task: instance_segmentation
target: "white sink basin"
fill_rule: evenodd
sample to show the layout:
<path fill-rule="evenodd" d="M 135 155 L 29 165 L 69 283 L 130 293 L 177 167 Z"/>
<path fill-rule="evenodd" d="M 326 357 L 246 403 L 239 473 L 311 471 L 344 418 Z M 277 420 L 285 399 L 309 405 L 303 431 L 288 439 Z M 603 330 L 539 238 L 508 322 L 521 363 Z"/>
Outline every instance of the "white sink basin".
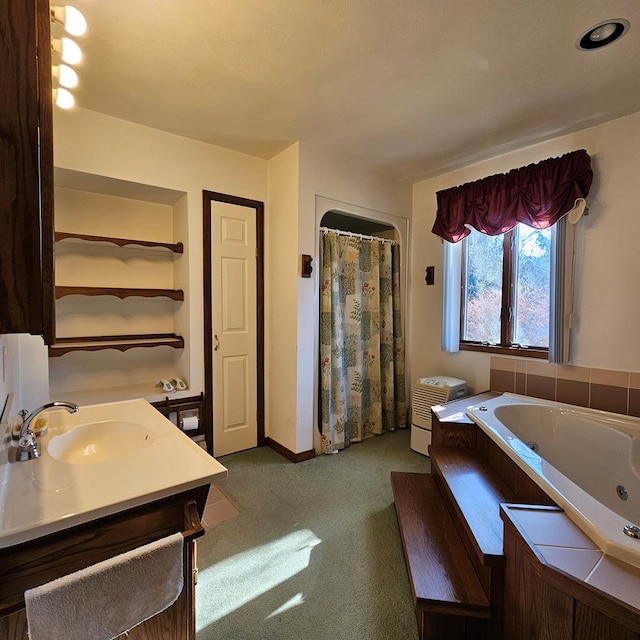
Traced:
<path fill-rule="evenodd" d="M 123 459 L 138 454 L 145 448 L 152 444 L 154 437 L 150 430 L 141 424 L 122 420 L 105 420 L 105 421 L 82 424 L 63 434 L 52 436 L 46 445 L 47 452 L 55 459 L 64 462 L 74 464 L 91 464 Z"/>
<path fill-rule="evenodd" d="M 0 549 L 8 547 L 204 485 L 226 475 L 227 470 L 147 402 L 141 399 L 80 407 L 78 412 L 71 414 L 64 410 L 52 410 L 44 414 L 49 420 L 48 433 L 40 438 L 41 457 L 24 462 L 8 461 L 8 449 L 0 447 Z"/>

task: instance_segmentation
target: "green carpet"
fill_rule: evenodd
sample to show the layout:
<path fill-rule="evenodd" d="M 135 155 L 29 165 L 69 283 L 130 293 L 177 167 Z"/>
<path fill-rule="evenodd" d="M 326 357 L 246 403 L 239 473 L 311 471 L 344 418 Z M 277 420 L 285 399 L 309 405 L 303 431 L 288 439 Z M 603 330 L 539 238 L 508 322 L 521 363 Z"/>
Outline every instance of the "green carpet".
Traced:
<path fill-rule="evenodd" d="M 319 457 L 294 465 L 269 448 L 255 449 L 220 458 L 229 471 L 228 478 L 216 485 L 240 511 L 240 515 L 209 528 L 198 544 L 197 640 L 414 640 L 418 637 L 416 621 L 402 552 L 389 477 L 392 470 L 429 472 L 429 459 L 410 450 L 408 430 L 401 430 L 355 444 L 335 455 Z"/>

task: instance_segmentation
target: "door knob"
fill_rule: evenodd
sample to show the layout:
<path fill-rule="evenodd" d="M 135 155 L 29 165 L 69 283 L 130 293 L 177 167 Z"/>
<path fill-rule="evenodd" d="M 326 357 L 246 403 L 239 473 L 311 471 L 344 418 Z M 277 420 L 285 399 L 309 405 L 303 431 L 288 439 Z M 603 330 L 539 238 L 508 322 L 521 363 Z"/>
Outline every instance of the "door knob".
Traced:
<path fill-rule="evenodd" d="M 216 351 L 219 349 L 220 345 L 219 339 L 217 334 L 214 334 L 214 340 L 215 342 L 214 351 Z"/>

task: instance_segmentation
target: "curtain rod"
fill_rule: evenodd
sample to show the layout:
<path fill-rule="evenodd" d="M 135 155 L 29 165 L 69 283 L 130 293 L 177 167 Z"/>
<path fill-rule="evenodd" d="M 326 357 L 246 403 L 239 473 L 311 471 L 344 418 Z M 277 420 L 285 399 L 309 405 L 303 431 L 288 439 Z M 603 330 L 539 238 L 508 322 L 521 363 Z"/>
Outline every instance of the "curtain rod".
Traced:
<path fill-rule="evenodd" d="M 343 236 L 356 237 L 362 239 L 371 241 L 376 240 L 393 244 L 397 244 L 399 243 L 395 240 L 383 238 L 376 236 L 360 234 L 358 233 L 327 228 L 328 227 L 320 227 L 320 230 L 323 234 L 332 233 Z"/>

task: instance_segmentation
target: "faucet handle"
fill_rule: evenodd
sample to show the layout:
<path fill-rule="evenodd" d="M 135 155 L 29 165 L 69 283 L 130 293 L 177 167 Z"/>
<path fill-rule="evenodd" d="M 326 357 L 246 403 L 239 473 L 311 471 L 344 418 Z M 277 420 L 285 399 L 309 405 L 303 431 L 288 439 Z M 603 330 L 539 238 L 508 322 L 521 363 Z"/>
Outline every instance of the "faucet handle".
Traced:
<path fill-rule="evenodd" d="M 21 417 L 21 422 L 23 423 L 28 415 L 29 414 L 28 410 L 24 409 L 23 409 L 18 412 L 20 417 Z"/>

